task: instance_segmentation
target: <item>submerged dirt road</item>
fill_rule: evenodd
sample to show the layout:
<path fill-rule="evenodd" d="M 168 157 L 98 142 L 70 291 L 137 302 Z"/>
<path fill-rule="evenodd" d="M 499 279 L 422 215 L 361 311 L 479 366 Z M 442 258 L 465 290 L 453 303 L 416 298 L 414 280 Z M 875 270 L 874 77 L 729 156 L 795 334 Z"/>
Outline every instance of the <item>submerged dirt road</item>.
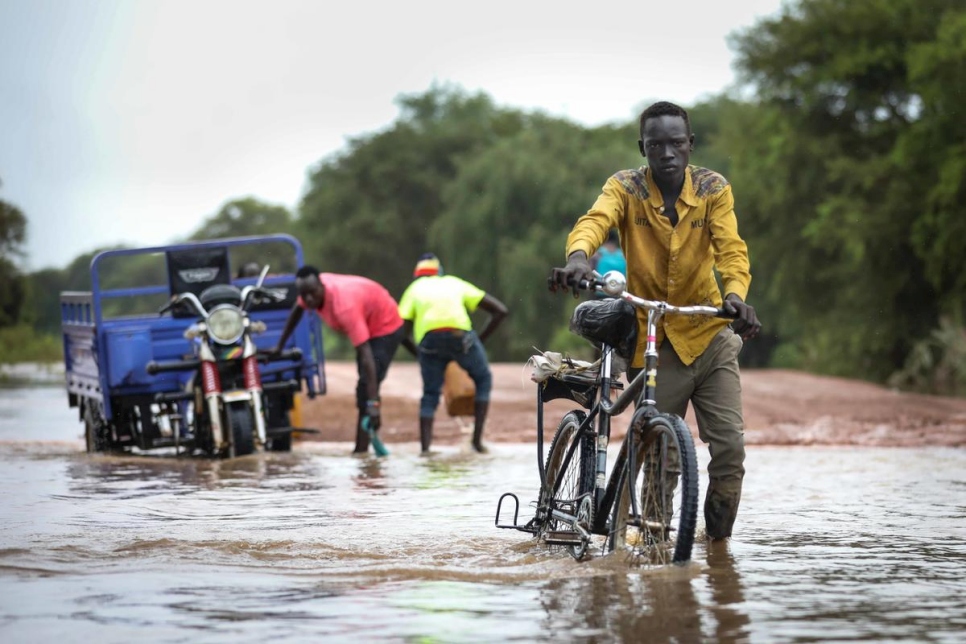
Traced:
<path fill-rule="evenodd" d="M 765 445 L 847 445 L 907 447 L 920 446 L 966 446 L 966 399 L 961 399 L 901 393 L 869 383 L 784 370 L 745 370 L 742 375 L 747 444 Z M 529 381 L 529 369 L 521 363 L 492 365 L 494 385 L 485 441 L 527 443 L 536 440 L 535 384 Z M 302 400 L 302 426 L 320 430 L 320 434 L 304 436 L 307 440 L 354 441 L 356 367 L 354 362 L 330 362 L 325 365 L 329 393 L 314 400 Z M 394 362 L 382 387 L 383 423 L 382 438 L 386 443 L 418 441 L 418 406 L 421 393 L 421 380 L 417 364 L 410 362 Z M 453 445 L 467 440 L 472 418 L 450 418 L 441 402 L 435 420 L 434 445 Z M 545 431 L 549 440 L 559 418 L 577 403 L 556 400 L 546 404 Z M 615 424 L 612 439 L 620 439 L 630 415 L 627 411 Z M 696 422 L 689 411 L 688 423 L 696 435 Z"/>

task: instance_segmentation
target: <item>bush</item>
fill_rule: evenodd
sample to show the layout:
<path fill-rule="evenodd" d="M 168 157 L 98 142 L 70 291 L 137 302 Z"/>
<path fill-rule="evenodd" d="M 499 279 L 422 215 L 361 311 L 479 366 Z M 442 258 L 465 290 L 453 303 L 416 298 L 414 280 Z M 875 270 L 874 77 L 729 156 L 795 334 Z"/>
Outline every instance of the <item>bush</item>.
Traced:
<path fill-rule="evenodd" d="M 63 353 L 61 339 L 56 336 L 37 332 L 34 328 L 27 325 L 18 325 L 0 328 L 0 363 L 8 364 L 26 362 L 37 362 L 44 363 L 63 361 Z"/>
<path fill-rule="evenodd" d="M 889 379 L 889 384 L 896 387 L 934 394 L 966 396 L 966 329 L 954 323 L 948 318 L 942 318 L 938 329 L 933 330 L 927 337 L 915 344 L 907 357 L 903 368 L 893 374 Z"/>

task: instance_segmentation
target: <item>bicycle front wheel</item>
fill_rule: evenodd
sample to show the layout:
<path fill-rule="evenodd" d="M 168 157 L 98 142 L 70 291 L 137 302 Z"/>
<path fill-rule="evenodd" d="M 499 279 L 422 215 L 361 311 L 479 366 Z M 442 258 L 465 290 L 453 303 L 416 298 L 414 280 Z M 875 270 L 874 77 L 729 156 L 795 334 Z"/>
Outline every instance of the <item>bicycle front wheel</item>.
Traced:
<path fill-rule="evenodd" d="M 592 496 L 596 471 L 595 462 L 596 450 L 593 433 L 588 431 L 578 436 L 578 429 L 586 417 L 582 411 L 576 410 L 568 413 L 562 418 L 552 441 L 546 462 L 546 473 L 547 489 L 542 491 L 540 505 L 549 513 L 543 534 L 560 531 L 571 531 L 571 526 L 566 522 L 555 518 L 549 514 L 554 509 L 577 517 L 582 527 L 589 533 L 592 521 Z M 583 556 L 586 543 L 581 546 L 569 546 L 568 550 L 577 560 Z M 575 442 L 570 459 L 567 456 Z"/>
<path fill-rule="evenodd" d="M 612 516 L 609 549 L 650 564 L 684 563 L 690 559 L 696 527 L 698 502 L 698 476 L 694 443 L 686 424 L 677 416 L 665 413 L 646 420 L 641 409 L 634 415 L 629 431 L 634 431 L 633 459 L 627 458 L 620 478 Z M 635 492 L 638 515 L 633 514 L 630 490 Z"/>

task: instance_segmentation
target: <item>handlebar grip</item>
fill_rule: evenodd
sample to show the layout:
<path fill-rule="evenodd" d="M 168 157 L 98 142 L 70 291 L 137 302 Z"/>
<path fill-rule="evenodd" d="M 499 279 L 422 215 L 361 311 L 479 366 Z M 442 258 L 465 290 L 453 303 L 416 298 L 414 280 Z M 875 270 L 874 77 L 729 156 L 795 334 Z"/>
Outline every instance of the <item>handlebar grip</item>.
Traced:
<path fill-rule="evenodd" d="M 578 281 L 576 281 L 576 285 L 578 289 L 583 290 L 591 290 L 595 289 L 598 284 L 600 284 L 599 280 L 589 279 L 581 279 Z M 567 279 L 567 286 L 572 288 L 575 284 L 575 280 L 572 277 Z"/>
<path fill-rule="evenodd" d="M 715 314 L 715 317 L 731 320 L 738 319 L 739 315 L 738 311 L 730 312 L 723 307 L 718 309 L 718 313 Z"/>

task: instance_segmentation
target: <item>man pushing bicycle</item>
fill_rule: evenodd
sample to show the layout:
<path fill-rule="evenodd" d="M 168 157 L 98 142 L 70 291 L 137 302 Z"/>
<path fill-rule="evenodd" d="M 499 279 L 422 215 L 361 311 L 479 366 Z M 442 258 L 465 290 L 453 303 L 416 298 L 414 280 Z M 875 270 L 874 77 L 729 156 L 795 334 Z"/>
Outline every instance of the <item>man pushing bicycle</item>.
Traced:
<path fill-rule="evenodd" d="M 722 307 L 736 316 L 734 322 L 706 316 L 672 316 L 664 319 L 658 328 L 661 381 L 655 397 L 658 409 L 684 417 L 689 403 L 693 403 L 701 440 L 708 444 L 711 457 L 708 470 L 710 480 L 704 505 L 707 536 L 714 540 L 730 538 L 740 500 L 745 458 L 740 377 L 737 359 L 744 339 L 755 338 L 761 327 L 753 307 L 745 302 L 751 280 L 747 246 L 738 233 L 731 186 L 723 176 L 708 169 L 688 164 L 694 141 L 687 112 L 673 103 L 657 102 L 641 112 L 639 148 L 648 165 L 618 172 L 608 179 L 592 208 L 578 220 L 567 239 L 567 266 L 551 270 L 551 291 L 572 289 L 576 298 L 579 281 L 594 275 L 589 259 L 615 227 L 627 262 L 628 290 L 646 299 L 664 300 L 675 305 L 703 305 Z M 639 341 L 627 378 L 631 381 L 643 368 L 647 325 L 646 312 L 638 309 Z M 723 300 L 712 269 L 719 271 L 725 295 Z"/>

